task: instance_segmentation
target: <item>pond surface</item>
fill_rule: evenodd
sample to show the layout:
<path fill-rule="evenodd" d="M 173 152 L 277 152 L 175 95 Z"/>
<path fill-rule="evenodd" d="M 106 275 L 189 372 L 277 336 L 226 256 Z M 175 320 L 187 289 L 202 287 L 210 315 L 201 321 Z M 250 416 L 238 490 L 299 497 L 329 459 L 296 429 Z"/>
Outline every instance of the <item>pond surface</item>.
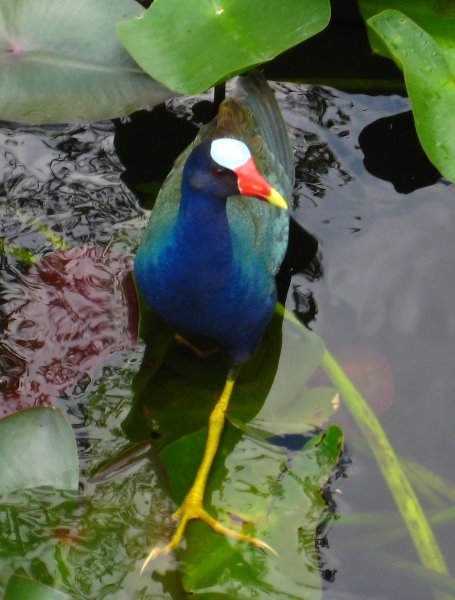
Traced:
<path fill-rule="evenodd" d="M 455 313 L 453 309 L 455 198 L 454 187 L 440 179 L 420 152 L 408 115 L 408 101 L 400 96 L 369 96 L 294 84 L 276 84 L 275 90 L 289 128 L 296 158 L 297 180 L 292 216 L 303 230 L 296 227 L 286 271 L 292 275 L 285 304 L 322 338 L 374 408 L 430 516 L 441 523 L 434 528 L 449 567 L 453 568 L 454 544 L 453 519 L 442 516 L 454 505 L 452 416 Z M 23 279 L 27 269 L 10 249 L 26 248 L 38 256 L 50 251 L 51 245 L 30 221 L 35 217 L 73 246 L 112 247 L 114 263 L 120 255 L 133 256 L 148 218 L 137 198 L 145 205 L 180 150 L 191 140 L 205 105 L 192 106 L 202 99 L 177 99 L 147 115 L 136 114 L 131 121 L 76 127 L 30 128 L 3 125 L 0 131 L 0 189 L 1 237 L 8 241 L 9 251 L 1 256 L 3 282 L 10 297 L 21 294 L 18 284 L 33 289 L 33 280 Z M 155 536 L 161 535 L 168 508 L 165 496 L 147 483 L 159 476 L 144 457 L 144 446 L 136 447 L 113 489 L 103 486 L 113 474 L 100 474 L 97 487 L 90 468 L 121 450 L 128 439 L 121 427 L 129 412 L 133 397 L 132 380 L 140 365 L 144 347 L 134 349 L 126 300 L 108 308 L 110 321 L 124 336 L 98 336 L 99 331 L 84 331 L 102 345 L 90 355 L 76 339 L 54 347 L 49 363 L 81 352 L 85 361 L 64 383 L 58 377 L 47 391 L 49 398 L 65 411 L 75 428 L 83 472 L 82 484 L 88 499 L 102 508 L 95 518 L 111 524 L 111 534 L 78 549 L 77 569 L 69 575 L 66 584 L 78 598 L 181 598 L 183 594 L 173 558 L 159 564 L 154 575 L 141 584 L 136 569 Z M 331 421 L 340 423 L 345 433 L 345 454 L 329 489 L 332 518 L 318 537 L 320 570 L 324 583 L 324 598 L 336 600 L 353 599 L 427 600 L 433 592 L 427 575 L 418 566 L 416 555 L 381 473 L 343 405 Z M 27 397 L 27 381 L 39 381 L 41 355 L 12 335 L 11 316 L 5 320 L 0 359 L 4 402 Z M 11 545 L 3 547 L 1 582 L 18 569 L 35 576 L 50 566 L 39 539 L 28 556 L 22 556 L 11 534 Z M 35 518 L 21 524 L 26 538 L 42 523 L 49 498 L 26 494 L 27 500 L 35 509 Z M 206 593 L 205 598 L 239 598 L 227 584 Z M 55 532 L 71 499 L 59 498 L 62 513 L 56 514 L 48 532 Z M 7 509 L 2 505 L 3 532 L 13 509 L 24 501 L 20 494 Z M 250 597 L 275 598 L 273 591 L 251 587 Z M 307 598 L 307 591 L 292 588 L 286 597 Z M 127 517 L 115 513 L 116 503 L 131 507 Z M 88 582 L 95 563 L 101 587 Z M 95 526 L 85 515 L 85 531 Z M 286 444 L 299 443 L 291 436 Z"/>
<path fill-rule="evenodd" d="M 451 237 L 455 216 L 455 187 L 436 177 L 433 169 L 421 155 L 409 117 L 407 101 L 399 96 L 365 96 L 324 89 L 307 98 L 291 88 L 284 103 L 290 106 L 297 100 L 298 109 L 285 113 L 294 129 L 299 158 L 296 219 L 319 240 L 321 271 L 317 280 L 307 281 L 303 275 L 295 275 L 292 284 L 297 295 L 297 310 L 317 315 L 311 325 L 341 360 L 353 361 L 353 380 L 357 361 L 357 376 L 370 362 L 374 381 L 366 379 L 365 395 L 381 410 L 381 421 L 395 449 L 402 459 L 416 463 L 453 483 L 454 441 L 451 432 L 453 387 L 452 366 L 454 349 L 453 272 L 455 252 Z M 401 524 L 391 497 L 373 460 L 361 450 L 356 437 L 351 439 L 347 428 L 347 452 L 352 461 L 345 471 L 347 478 L 337 482 L 341 494 L 337 502 L 337 514 L 375 513 L 365 524 L 354 527 L 344 526 L 342 517 L 327 532 L 329 547 L 326 565 L 335 579 L 327 589 L 333 591 L 333 597 L 378 598 L 429 598 L 430 591 L 397 561 L 393 569 L 393 556 L 415 561 L 414 550 L 405 536 L 391 536 L 388 543 L 377 539 Z M 453 568 L 453 526 L 441 525 L 435 530 L 449 565 Z M 430 485 L 427 477 L 411 479 L 421 494 Z M 430 492 L 421 499 L 429 510 L 437 510 Z M 379 171 L 389 181 L 374 176 Z M 445 484 L 453 492 L 454 483 Z"/>

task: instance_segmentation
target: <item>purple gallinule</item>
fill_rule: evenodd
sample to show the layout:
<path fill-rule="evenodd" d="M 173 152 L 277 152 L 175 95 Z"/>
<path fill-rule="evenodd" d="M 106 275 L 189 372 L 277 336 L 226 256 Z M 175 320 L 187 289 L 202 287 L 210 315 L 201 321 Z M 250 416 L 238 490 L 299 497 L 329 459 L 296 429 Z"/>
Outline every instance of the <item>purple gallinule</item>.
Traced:
<path fill-rule="evenodd" d="M 284 123 L 273 93 L 259 72 L 239 77 L 233 96 L 222 103 L 217 118 L 202 129 L 194 141 L 179 157 L 161 189 L 135 260 L 135 276 L 142 295 L 152 310 L 175 327 L 178 332 L 203 336 L 215 342 L 233 361 L 223 391 L 210 416 L 208 436 L 203 457 L 194 482 L 182 504 L 173 516 L 179 523 L 170 542 L 164 548 L 154 547 L 143 566 L 159 554 L 170 552 L 179 545 L 188 521 L 200 518 L 216 531 L 239 540 L 249 541 L 264 548 L 268 546 L 262 541 L 226 527 L 210 516 L 203 507 L 204 490 L 224 426 L 225 416 L 239 366 L 250 357 L 261 341 L 265 329 L 272 316 L 276 302 L 275 277 L 287 248 L 289 220 L 285 198 L 291 198 L 294 179 L 293 159 Z"/>

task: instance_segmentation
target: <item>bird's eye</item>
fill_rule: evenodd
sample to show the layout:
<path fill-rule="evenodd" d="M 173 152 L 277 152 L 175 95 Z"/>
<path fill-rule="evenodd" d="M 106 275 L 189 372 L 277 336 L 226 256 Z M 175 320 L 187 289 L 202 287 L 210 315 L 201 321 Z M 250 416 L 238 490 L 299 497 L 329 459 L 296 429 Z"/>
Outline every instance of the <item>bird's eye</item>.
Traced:
<path fill-rule="evenodd" d="M 229 170 L 223 168 L 217 167 L 213 167 L 212 170 L 212 175 L 219 179 L 225 178 L 228 175 L 229 171 Z"/>

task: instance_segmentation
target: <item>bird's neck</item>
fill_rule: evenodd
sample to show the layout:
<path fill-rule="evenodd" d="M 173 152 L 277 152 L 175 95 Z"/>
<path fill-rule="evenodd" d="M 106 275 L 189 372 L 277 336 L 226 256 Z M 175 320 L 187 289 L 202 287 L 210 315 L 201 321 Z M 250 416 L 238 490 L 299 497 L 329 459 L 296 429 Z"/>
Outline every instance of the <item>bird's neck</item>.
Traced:
<path fill-rule="evenodd" d="M 227 247 L 231 247 L 231 240 L 228 220 L 226 212 L 226 201 L 220 199 L 214 198 L 210 195 L 192 187 L 184 180 L 182 186 L 182 198 L 180 206 L 176 231 L 188 241 L 193 240 L 198 244 L 213 245 L 217 248 L 217 254 L 219 251 L 226 252 Z"/>

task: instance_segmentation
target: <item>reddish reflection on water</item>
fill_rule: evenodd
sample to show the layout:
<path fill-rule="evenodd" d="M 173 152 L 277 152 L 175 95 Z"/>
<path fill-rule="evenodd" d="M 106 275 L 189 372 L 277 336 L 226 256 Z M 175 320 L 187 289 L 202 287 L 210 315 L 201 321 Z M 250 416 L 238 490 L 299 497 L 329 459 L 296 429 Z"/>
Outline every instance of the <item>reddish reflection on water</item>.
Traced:
<path fill-rule="evenodd" d="M 394 395 L 394 378 L 392 368 L 386 357 L 375 349 L 362 346 L 341 346 L 333 348 L 333 353 L 345 372 L 377 415 L 389 409 L 393 403 Z M 330 385 L 330 380 L 322 370 L 318 369 L 310 378 L 309 383 L 314 386 L 323 385 Z"/>
<path fill-rule="evenodd" d="M 36 265 L 18 282 L 9 286 L 3 295 L 5 327 L 0 345 L 0 365 L 2 373 L 0 380 L 0 418 L 29 406 L 48 405 L 76 384 L 112 353 L 134 347 L 137 341 L 138 310 L 134 285 L 131 274 L 132 259 L 107 249 L 95 246 L 80 246 L 66 251 L 50 253 Z"/>

